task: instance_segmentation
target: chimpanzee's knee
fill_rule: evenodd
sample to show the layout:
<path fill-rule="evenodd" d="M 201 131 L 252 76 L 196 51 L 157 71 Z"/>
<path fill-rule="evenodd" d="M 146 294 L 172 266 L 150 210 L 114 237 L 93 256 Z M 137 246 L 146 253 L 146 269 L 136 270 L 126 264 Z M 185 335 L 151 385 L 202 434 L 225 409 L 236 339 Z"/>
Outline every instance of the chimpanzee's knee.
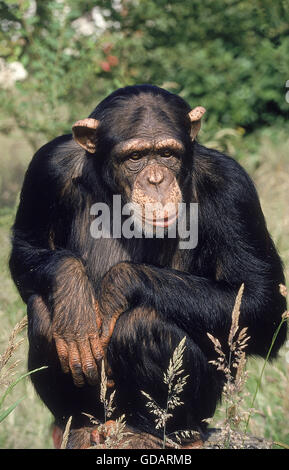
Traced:
<path fill-rule="evenodd" d="M 178 396 L 183 404 L 169 411 L 173 416 L 168 419 L 167 425 L 168 433 L 181 429 L 194 429 L 202 427 L 202 420 L 213 415 L 214 411 L 222 390 L 222 381 L 214 366 L 210 365 L 205 355 L 186 333 L 173 324 L 165 322 L 155 311 L 143 308 L 136 308 L 125 313 L 118 319 L 108 350 L 108 358 L 116 388 L 117 411 L 125 414 L 127 423 L 144 430 L 154 431 L 156 417 L 146 405 L 149 400 L 140 392 L 144 391 L 149 394 L 162 409 L 166 409 L 168 397 L 168 385 L 163 381 L 175 349 L 186 335 L 185 348 L 181 365 L 182 374 L 176 374 L 174 385 L 182 377 L 187 376 L 186 383 L 181 394 Z"/>

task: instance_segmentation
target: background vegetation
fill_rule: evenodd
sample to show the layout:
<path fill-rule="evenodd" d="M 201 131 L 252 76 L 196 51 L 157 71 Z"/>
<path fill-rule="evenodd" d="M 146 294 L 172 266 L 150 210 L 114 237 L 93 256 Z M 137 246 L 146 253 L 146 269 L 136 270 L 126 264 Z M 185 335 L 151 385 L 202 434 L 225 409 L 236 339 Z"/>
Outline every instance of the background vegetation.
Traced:
<path fill-rule="evenodd" d="M 288 188 L 289 164 L 288 150 L 289 82 L 289 3 L 281 0 L 112 0 L 51 0 L 47 2 L 36 0 L 0 0 L 0 99 L 1 103 L 0 126 L 0 268 L 0 354 L 5 348 L 12 328 L 25 314 L 25 309 L 10 279 L 7 264 L 10 246 L 9 235 L 25 170 L 34 151 L 49 139 L 69 131 L 73 122 L 87 116 L 98 102 L 117 87 L 139 83 L 153 83 L 181 95 L 193 106 L 202 105 L 208 109 L 200 137 L 201 142 L 231 154 L 245 166 L 255 180 L 270 231 L 283 258 L 287 276 L 289 263 L 289 240 Z M 258 412 L 250 421 L 250 432 L 289 444 L 289 342 L 281 352 L 278 361 L 268 366 L 255 405 Z M 49 427 L 52 418 L 34 394 L 29 378 L 17 385 L 6 400 L 8 405 L 25 396 L 19 405 L 0 425 L 0 448 L 48 448 L 52 446 Z M 21 361 L 11 372 L 11 381 L 26 371 L 27 342 L 24 334 L 25 341 L 14 353 Z M 248 406 L 263 362 L 252 358 L 249 362 Z M 0 396 L 7 385 L 0 382 Z"/>

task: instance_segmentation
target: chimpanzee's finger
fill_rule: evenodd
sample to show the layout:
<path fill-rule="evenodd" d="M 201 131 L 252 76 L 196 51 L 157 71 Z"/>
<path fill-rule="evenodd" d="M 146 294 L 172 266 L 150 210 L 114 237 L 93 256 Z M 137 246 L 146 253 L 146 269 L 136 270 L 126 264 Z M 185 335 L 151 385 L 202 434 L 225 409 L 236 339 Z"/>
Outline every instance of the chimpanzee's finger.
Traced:
<path fill-rule="evenodd" d="M 83 372 L 88 383 L 92 385 L 97 383 L 98 375 L 98 373 L 97 366 L 92 353 L 89 339 L 85 339 L 78 342 L 78 347 L 80 354 L 82 369 Z"/>
<path fill-rule="evenodd" d="M 93 355 L 96 361 L 98 362 L 102 360 L 104 356 L 104 353 L 99 336 L 99 335 L 95 333 L 96 334 L 89 334 L 89 337 L 91 349 Z"/>
<path fill-rule="evenodd" d="M 103 321 L 102 328 L 102 333 L 100 339 L 103 349 L 106 349 L 107 346 L 111 337 L 117 320 L 119 316 L 120 315 L 114 315 L 108 320 Z"/>
<path fill-rule="evenodd" d="M 82 366 L 79 351 L 76 342 L 72 341 L 68 343 L 68 351 L 69 365 L 73 380 L 75 385 L 79 387 L 83 386 L 85 383 L 84 377 L 82 371 Z"/>
<path fill-rule="evenodd" d="M 102 323 L 102 317 L 98 302 L 96 300 L 95 302 L 95 308 L 96 318 L 96 322 L 98 330 L 100 330 Z"/>
<path fill-rule="evenodd" d="M 69 370 L 68 352 L 68 348 L 66 342 L 61 338 L 58 335 L 54 334 L 53 336 L 55 340 L 55 343 L 58 356 L 60 361 L 61 367 L 64 373 L 69 373 L 70 369 Z"/>

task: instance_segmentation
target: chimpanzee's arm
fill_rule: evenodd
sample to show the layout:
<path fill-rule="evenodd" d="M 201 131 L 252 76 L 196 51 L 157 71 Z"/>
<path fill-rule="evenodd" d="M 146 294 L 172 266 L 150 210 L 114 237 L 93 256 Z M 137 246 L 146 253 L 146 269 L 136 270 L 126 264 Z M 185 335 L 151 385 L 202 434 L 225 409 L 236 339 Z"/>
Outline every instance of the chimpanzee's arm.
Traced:
<path fill-rule="evenodd" d="M 243 169 L 234 161 L 215 152 L 213 163 L 211 158 L 206 160 L 206 153 L 202 157 L 201 162 L 196 162 L 194 181 L 195 190 L 199 204 L 199 243 L 195 250 L 191 265 L 187 272 L 141 264 L 121 263 L 113 267 L 104 278 L 103 308 L 120 311 L 122 302 L 124 306 L 141 305 L 151 307 L 170 322 L 181 328 L 203 348 L 208 348 L 207 331 L 218 338 L 225 348 L 231 323 L 231 315 L 236 297 L 241 284 L 245 284 L 241 308 L 240 327 L 248 326 L 248 334 L 251 338 L 247 351 L 252 354 L 266 355 L 275 332 L 281 320 L 281 315 L 286 309 L 286 302 L 279 292 L 279 284 L 284 282 L 282 264 L 267 230 L 254 185 Z M 287 335 L 285 325 L 277 338 L 272 354 L 275 354 Z M 109 308 L 105 301 L 109 294 Z"/>
<path fill-rule="evenodd" d="M 106 277 L 107 282 L 113 282 L 115 297 L 115 311 L 121 312 L 120 305 L 125 305 L 124 311 L 129 307 L 140 306 L 146 308 L 152 308 L 169 322 L 184 330 L 201 348 L 207 348 L 208 340 L 206 336 L 207 331 L 219 339 L 224 347 L 226 346 L 232 319 L 231 315 L 240 284 L 212 280 L 169 269 L 162 269 L 151 266 L 122 263 L 112 268 Z M 251 338 L 247 351 L 251 354 L 267 355 L 273 336 L 281 320 L 281 315 L 286 310 L 285 300 L 279 293 L 278 282 L 263 280 L 262 284 L 255 285 L 247 277 L 241 308 L 240 327 L 248 326 L 248 334 Z M 284 341 L 286 333 L 285 326 L 280 332 L 271 355 L 275 354 Z"/>
<path fill-rule="evenodd" d="M 96 378 L 96 360 L 100 359 L 103 354 L 99 338 L 100 318 L 97 314 L 95 294 L 79 254 L 69 249 L 63 249 L 67 244 L 71 222 L 76 215 L 78 201 L 74 194 L 73 177 L 77 177 L 82 165 L 83 151 L 71 140 L 71 136 L 64 136 L 44 146 L 34 157 L 26 174 L 17 215 L 13 229 L 12 250 L 10 261 L 11 274 L 25 303 L 34 296 L 33 306 L 32 335 L 45 336 L 48 341 L 55 340 L 60 361 L 65 372 L 71 370 L 76 385 L 83 385 L 83 373 L 92 383 Z M 66 199 L 68 207 L 61 208 Z"/>
<path fill-rule="evenodd" d="M 26 173 L 20 197 L 20 201 L 12 231 L 12 251 L 10 261 L 11 274 L 25 303 L 32 294 L 48 295 L 51 291 L 57 266 L 61 265 L 62 261 L 68 258 L 77 260 L 77 256 L 69 250 L 59 249 L 55 244 L 54 235 L 57 227 L 62 225 L 64 234 L 66 220 L 61 219 L 59 208 L 62 194 L 62 188 L 65 184 L 65 166 L 62 161 L 63 177 L 55 164 L 55 159 L 54 155 L 65 140 L 61 137 L 42 147 L 33 158 Z M 71 208 L 69 218 L 73 217 Z"/>

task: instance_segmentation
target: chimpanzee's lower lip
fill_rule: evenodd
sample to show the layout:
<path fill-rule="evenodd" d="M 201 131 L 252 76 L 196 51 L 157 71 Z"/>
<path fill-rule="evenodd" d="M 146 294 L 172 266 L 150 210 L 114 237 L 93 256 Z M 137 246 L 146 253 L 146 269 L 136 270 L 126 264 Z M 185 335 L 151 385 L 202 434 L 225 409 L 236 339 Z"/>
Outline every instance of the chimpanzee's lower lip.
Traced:
<path fill-rule="evenodd" d="M 168 217 L 160 218 L 159 219 L 155 218 L 151 219 L 147 217 L 141 217 L 143 223 L 158 227 L 168 227 L 173 224 L 176 220 L 178 216 L 178 212 L 176 212 Z"/>

